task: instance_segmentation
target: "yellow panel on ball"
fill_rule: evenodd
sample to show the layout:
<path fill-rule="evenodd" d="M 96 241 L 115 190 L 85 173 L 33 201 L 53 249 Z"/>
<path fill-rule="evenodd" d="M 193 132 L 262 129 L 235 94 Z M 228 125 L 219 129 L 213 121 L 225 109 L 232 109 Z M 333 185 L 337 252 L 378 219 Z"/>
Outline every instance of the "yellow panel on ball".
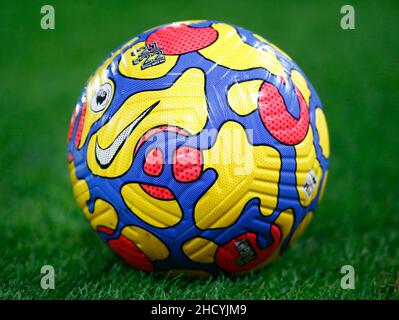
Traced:
<path fill-rule="evenodd" d="M 212 168 L 217 171 L 218 177 L 216 181 L 200 199 L 195 207 L 194 215 L 197 226 L 202 229 L 215 228 L 225 228 L 232 225 L 238 218 L 247 202 L 254 198 L 260 198 L 260 212 L 265 216 L 272 214 L 277 203 L 279 172 L 281 164 L 280 156 L 277 150 L 268 146 L 254 146 L 249 143 L 245 132 L 241 125 L 235 122 L 227 122 L 221 128 L 215 145 L 210 150 L 204 150 L 204 169 Z"/>
<path fill-rule="evenodd" d="M 245 43 L 241 38 L 234 27 L 227 24 L 217 23 L 211 26 L 218 31 L 218 39 L 211 45 L 199 51 L 202 55 L 218 64 L 231 69 L 239 70 L 243 70 L 255 68 L 264 68 L 273 74 L 285 77 L 284 69 L 277 57 L 271 50 L 255 48 Z M 223 55 L 219 54 L 223 51 Z M 227 51 L 226 48 L 230 48 Z"/>

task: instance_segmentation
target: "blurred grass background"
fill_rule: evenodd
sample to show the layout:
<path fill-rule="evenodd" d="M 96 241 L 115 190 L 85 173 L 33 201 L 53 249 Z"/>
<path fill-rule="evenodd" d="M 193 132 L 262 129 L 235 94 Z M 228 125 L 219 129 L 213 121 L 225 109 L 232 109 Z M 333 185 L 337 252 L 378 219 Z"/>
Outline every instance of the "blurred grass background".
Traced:
<path fill-rule="evenodd" d="M 338 1 L 285 1 L 267 2 L 263 0 L 229 1 L 140 1 L 10 1 L 2 3 L 0 24 L 0 299 L 94 299 L 98 298 L 119 299 L 175 298 L 220 299 L 386 299 L 399 297 L 399 159 L 398 56 L 399 4 L 394 1 L 350 1 L 356 11 L 356 30 L 340 29 L 340 7 L 348 2 Z M 306 73 L 322 99 L 329 124 L 332 152 L 329 180 L 324 198 L 309 228 L 301 239 L 277 261 L 262 271 L 239 278 L 218 277 L 207 281 L 157 277 L 139 272 L 124 264 L 105 246 L 91 229 L 75 203 L 71 192 L 66 163 L 66 135 L 72 109 L 85 81 L 111 50 L 142 31 L 159 24 L 188 19 L 214 19 L 236 24 L 261 34 L 287 52 Z M 56 272 L 56 289 L 45 291 L 40 288 L 40 267 L 45 264 L 53 265 Z M 353 265 L 356 271 L 356 290 L 340 289 L 340 267 L 347 264 Z M 55 7 L 56 29 L 45 31 L 40 28 L 40 9 L 46 3 Z"/>

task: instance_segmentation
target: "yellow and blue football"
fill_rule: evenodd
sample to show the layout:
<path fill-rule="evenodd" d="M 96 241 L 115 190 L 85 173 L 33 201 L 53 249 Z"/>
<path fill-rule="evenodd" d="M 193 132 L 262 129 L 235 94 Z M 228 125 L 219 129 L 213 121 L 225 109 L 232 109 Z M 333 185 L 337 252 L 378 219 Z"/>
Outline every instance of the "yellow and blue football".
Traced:
<path fill-rule="evenodd" d="M 225 272 L 239 274 L 262 267 L 277 258 L 302 232 L 311 220 L 326 184 L 330 152 L 328 130 L 321 101 L 306 76 L 287 54 L 261 36 L 234 25 L 213 21 L 184 21 L 156 27 L 133 38 L 111 53 L 87 82 L 73 112 L 68 137 L 68 163 L 75 199 L 92 226 L 109 247 L 131 265 L 145 271 L 173 271 L 197 274 Z"/>

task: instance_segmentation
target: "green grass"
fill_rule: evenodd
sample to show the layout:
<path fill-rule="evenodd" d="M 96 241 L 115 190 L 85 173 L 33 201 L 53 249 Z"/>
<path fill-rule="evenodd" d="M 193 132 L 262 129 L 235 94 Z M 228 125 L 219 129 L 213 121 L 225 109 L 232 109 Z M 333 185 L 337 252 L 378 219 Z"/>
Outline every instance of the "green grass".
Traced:
<path fill-rule="evenodd" d="M 356 31 L 343 31 L 339 26 L 341 0 L 335 3 L 284 1 L 269 5 L 263 0 L 248 0 L 232 6 L 231 1 L 199 1 L 191 5 L 186 1 L 153 1 L 65 2 L 49 1 L 56 9 L 56 31 L 42 31 L 39 26 L 41 1 L 3 2 L 0 17 L 0 209 L 0 299 L 7 299 L 120 299 L 177 298 L 220 299 L 382 299 L 399 298 L 399 164 L 398 52 L 399 8 L 395 2 L 354 2 L 356 13 Z M 71 192 L 66 163 L 66 134 L 75 100 L 89 75 L 111 50 L 136 34 L 153 26 L 172 21 L 203 18 L 220 20 L 237 24 L 263 35 L 289 53 L 311 79 L 324 104 L 330 129 L 332 152 L 329 180 L 324 198 L 310 226 L 301 239 L 277 261 L 262 271 L 239 278 L 218 277 L 204 281 L 162 277 L 141 273 L 124 264 L 105 246 L 91 229 L 75 203 Z M 341 290 L 340 285 L 340 267 L 348 263 L 356 267 L 356 290 Z M 54 265 L 56 272 L 56 289 L 47 291 L 40 289 L 40 267 L 45 264 Z"/>

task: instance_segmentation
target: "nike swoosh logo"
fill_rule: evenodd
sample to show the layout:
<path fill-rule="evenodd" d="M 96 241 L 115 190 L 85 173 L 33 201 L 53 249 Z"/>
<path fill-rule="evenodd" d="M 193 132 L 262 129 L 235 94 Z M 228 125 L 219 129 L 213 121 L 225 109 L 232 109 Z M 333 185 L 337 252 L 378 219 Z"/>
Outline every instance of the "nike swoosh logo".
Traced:
<path fill-rule="evenodd" d="M 104 149 L 100 147 L 96 139 L 95 151 L 96 159 L 101 168 L 107 168 L 112 162 L 126 141 L 128 137 L 132 134 L 133 131 L 144 118 L 161 102 L 159 100 L 152 105 L 146 109 L 132 122 L 121 132 L 118 135 L 114 140 L 110 146 Z"/>

